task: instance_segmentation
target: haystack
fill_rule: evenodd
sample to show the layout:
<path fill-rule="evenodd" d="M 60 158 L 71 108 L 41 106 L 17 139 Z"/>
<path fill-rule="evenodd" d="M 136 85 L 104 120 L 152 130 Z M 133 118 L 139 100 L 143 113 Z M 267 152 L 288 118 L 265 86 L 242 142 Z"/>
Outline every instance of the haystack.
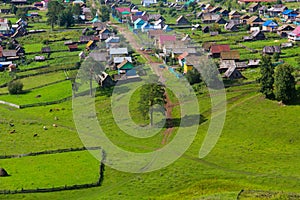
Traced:
<path fill-rule="evenodd" d="M 4 177 L 9 175 L 8 174 L 5 169 L 1 168 L 0 169 L 0 177 Z"/>

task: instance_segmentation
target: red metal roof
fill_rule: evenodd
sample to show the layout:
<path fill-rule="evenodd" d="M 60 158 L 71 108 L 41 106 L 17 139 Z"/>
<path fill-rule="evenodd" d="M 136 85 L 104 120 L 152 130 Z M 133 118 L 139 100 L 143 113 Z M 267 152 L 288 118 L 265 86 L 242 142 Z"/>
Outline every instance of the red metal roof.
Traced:
<path fill-rule="evenodd" d="M 214 53 L 219 53 L 227 51 L 230 51 L 230 46 L 227 44 L 215 44 L 217 45 L 212 45 L 210 49 L 211 53 L 216 54 Z"/>
<path fill-rule="evenodd" d="M 295 30 L 291 32 L 293 33 L 291 34 L 293 34 L 298 37 L 300 37 L 300 26 L 297 26 Z"/>
<path fill-rule="evenodd" d="M 121 13 L 126 11 L 129 12 L 131 11 L 130 8 L 126 7 L 119 7 L 114 9 L 118 10 L 117 11 Z"/>
<path fill-rule="evenodd" d="M 183 53 L 179 56 L 178 57 L 179 60 L 181 60 L 186 57 L 188 56 L 188 52 L 185 52 Z"/>
<path fill-rule="evenodd" d="M 174 35 L 161 35 L 160 34 L 159 39 L 160 44 L 163 44 L 167 41 L 176 41 L 176 36 Z"/>

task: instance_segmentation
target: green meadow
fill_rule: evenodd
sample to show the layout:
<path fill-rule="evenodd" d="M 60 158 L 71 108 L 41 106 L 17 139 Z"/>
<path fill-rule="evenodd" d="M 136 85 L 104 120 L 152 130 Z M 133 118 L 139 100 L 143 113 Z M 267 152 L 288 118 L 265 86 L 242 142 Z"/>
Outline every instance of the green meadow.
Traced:
<path fill-rule="evenodd" d="M 60 200 L 71 199 L 82 200 L 123 199 L 134 200 L 147 199 L 169 200 L 178 199 L 227 200 L 236 199 L 241 190 L 248 191 L 247 195 L 241 195 L 240 199 L 290 199 L 290 194 L 299 197 L 300 166 L 300 129 L 298 125 L 300 108 L 298 100 L 292 105 L 282 105 L 275 101 L 267 100 L 259 92 L 259 83 L 250 83 L 260 77 L 260 69 L 249 69 L 242 72 L 247 80 L 234 83 L 246 85 L 226 87 L 226 117 L 220 138 L 210 153 L 205 158 L 199 158 L 199 153 L 211 123 L 215 114 L 211 104 L 211 97 L 206 87 L 200 85 L 196 93 L 199 110 L 194 109 L 187 100 L 183 104 L 201 116 L 200 123 L 189 126 L 197 126 L 197 134 L 185 153 L 173 163 L 158 170 L 146 173 L 131 173 L 119 171 L 106 164 L 103 184 L 98 187 L 85 189 L 56 192 L 0 195 L 1 200 L 32 200 L 47 199 Z M 63 43 L 67 40 L 78 41 L 81 31 L 79 26 L 65 30 L 56 26 L 54 31 L 49 31 L 50 27 L 46 23 L 45 13 L 41 11 L 42 20 L 32 23 L 31 29 L 46 28 L 47 32 L 25 36 L 19 40 L 28 54 L 24 62 L 20 62 L 16 76 L 24 85 L 24 93 L 17 95 L 7 95 L 7 87 L 0 88 L 0 100 L 22 105 L 43 103 L 56 101 L 72 96 L 71 82 L 67 80 L 66 74 L 70 74 L 79 60 L 78 54 L 85 49 L 85 45 L 79 45 L 79 51 L 70 52 Z M 0 155 L 16 155 L 50 150 L 82 148 L 85 144 L 81 139 L 73 117 L 74 108 L 71 99 L 60 103 L 17 109 L 0 103 Z M 96 182 L 99 176 L 99 162 L 88 150 L 4 159 L 0 159 L 0 166 L 6 169 L 10 176 L 0 178 L 0 190 L 15 190 L 58 187 Z M 127 125 L 127 119 L 120 124 L 115 121 L 112 105 L 116 105 L 117 111 L 121 116 L 127 108 L 135 125 L 146 126 L 150 121 L 144 118 L 138 110 L 138 103 L 140 96 L 140 88 L 136 89 L 136 83 L 122 84 L 118 96 L 112 96 L 112 88 L 106 89 L 97 88 L 95 96 L 96 115 L 89 118 L 96 117 L 103 131 L 112 143 L 124 150 L 141 153 L 150 152 L 168 146 L 177 135 L 179 130 L 185 130 L 188 138 L 190 127 L 180 127 L 177 122 L 165 145 L 163 142 L 166 130 L 165 126 L 152 137 L 144 138 L 136 138 L 123 131 L 119 125 Z M 232 48 L 241 51 L 241 60 L 259 58 L 263 46 L 284 43 L 287 39 L 273 38 L 265 41 L 241 42 L 242 45 L 258 50 L 259 53 L 253 53 L 239 46 L 235 40 L 248 34 L 244 30 L 240 33 L 219 35 L 214 37 L 196 31 L 191 37 L 199 43 L 215 40 L 219 43 L 229 43 Z M 169 87 L 167 93 L 173 105 L 171 115 L 180 123 L 183 105 L 178 105 L 179 100 Z M 282 50 L 282 59 L 296 67 L 296 55 L 299 51 L 299 46 Z M 44 55 L 39 51 L 49 45 L 54 52 L 42 62 L 32 61 L 35 56 Z M 13 78 L 6 72 L 0 72 L 0 84 L 8 83 Z M 167 80 L 171 80 L 175 76 L 165 69 L 162 73 Z M 147 62 L 144 57 L 135 53 L 136 60 L 141 63 Z M 155 122 L 160 122 L 163 117 L 161 113 L 155 113 Z M 131 94 L 128 105 L 123 104 L 120 100 Z M 145 65 L 144 69 L 148 75 L 152 73 L 149 66 Z M 87 108 L 84 101 L 80 107 L 84 112 Z M 179 154 L 176 149 L 169 154 L 175 156 Z M 261 191 L 263 196 L 257 196 L 257 191 Z M 193 33 L 189 30 L 181 33 Z M 112 156 L 108 150 L 107 157 Z M 132 167 L 129 162 L 128 167 Z"/>

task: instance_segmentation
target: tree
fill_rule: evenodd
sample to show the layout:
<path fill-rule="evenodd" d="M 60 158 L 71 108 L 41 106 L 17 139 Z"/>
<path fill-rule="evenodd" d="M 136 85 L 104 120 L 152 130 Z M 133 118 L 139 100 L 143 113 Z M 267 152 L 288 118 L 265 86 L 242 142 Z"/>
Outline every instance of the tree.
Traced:
<path fill-rule="evenodd" d="M 12 4 L 10 8 L 10 12 L 14 14 L 16 14 L 16 13 L 18 9 L 15 5 Z"/>
<path fill-rule="evenodd" d="M 8 84 L 8 89 L 9 93 L 14 95 L 15 94 L 21 94 L 23 89 L 23 83 L 19 81 L 13 81 Z"/>
<path fill-rule="evenodd" d="M 16 12 L 16 18 L 20 19 L 18 18 L 20 18 L 24 20 L 26 19 L 26 15 L 28 11 L 28 8 L 18 8 Z"/>
<path fill-rule="evenodd" d="M 58 21 L 59 19 L 59 25 L 62 26 L 66 26 L 64 27 L 68 28 L 74 25 L 75 21 L 74 20 L 72 11 L 70 7 L 69 7 L 65 9 L 64 9 L 59 16 Z"/>
<path fill-rule="evenodd" d="M 281 55 L 277 52 L 276 51 L 273 55 L 274 62 L 275 60 L 277 62 L 279 60 L 280 56 Z"/>
<path fill-rule="evenodd" d="M 300 53 L 296 59 L 295 57 L 295 60 L 298 66 L 299 69 L 300 67 Z"/>
<path fill-rule="evenodd" d="M 76 4 L 72 6 L 72 12 L 75 16 L 79 16 L 81 13 L 81 8 L 79 4 Z"/>
<path fill-rule="evenodd" d="M 47 15 L 46 13 L 48 20 L 47 18 L 47 23 L 51 25 L 52 31 L 53 29 L 55 24 L 58 22 L 59 16 L 64 9 L 64 6 L 57 1 L 50 1 L 48 4 L 48 10 Z"/>
<path fill-rule="evenodd" d="M 270 56 L 263 56 L 261 60 L 260 69 L 261 67 L 261 76 L 260 80 L 261 86 L 260 92 L 264 94 L 266 98 L 270 98 L 268 99 L 274 98 L 273 88 L 274 80 L 273 73 L 274 75 L 274 70 L 272 65 Z"/>
<path fill-rule="evenodd" d="M 186 75 L 186 77 L 188 81 L 191 85 L 198 83 L 202 82 L 201 81 L 200 74 L 194 67 L 193 69 L 188 71 Z"/>
<path fill-rule="evenodd" d="M 150 124 L 152 127 L 153 123 L 153 119 L 154 105 L 158 104 L 160 105 L 164 105 L 165 103 L 165 90 L 163 86 L 162 85 L 155 82 L 151 82 L 142 86 L 140 92 L 140 96 L 139 107 L 138 107 L 140 112 L 141 112 L 145 119 L 146 119 L 148 115 L 147 115 L 150 111 Z"/>
<path fill-rule="evenodd" d="M 214 31 L 221 32 L 221 27 L 218 25 L 220 24 L 214 23 L 210 28 L 211 31 Z"/>
<path fill-rule="evenodd" d="M 100 15 L 102 23 L 103 22 L 105 22 L 110 20 L 110 12 L 107 6 L 101 6 L 100 9 L 101 15 Z"/>
<path fill-rule="evenodd" d="M 78 72 L 79 78 L 82 84 L 83 83 L 89 83 L 89 90 L 91 97 L 93 94 L 93 84 L 92 86 L 93 78 L 94 80 L 96 74 L 100 74 L 105 70 L 105 66 L 102 62 L 98 62 L 93 59 L 94 58 L 88 57 L 81 65 L 81 66 Z"/>
<path fill-rule="evenodd" d="M 275 76 L 275 96 L 278 101 L 282 101 L 284 103 L 288 103 L 294 98 L 296 94 L 295 83 L 295 79 L 293 75 L 292 76 L 293 71 L 293 67 L 291 65 L 287 64 L 283 64 L 276 67 Z"/>

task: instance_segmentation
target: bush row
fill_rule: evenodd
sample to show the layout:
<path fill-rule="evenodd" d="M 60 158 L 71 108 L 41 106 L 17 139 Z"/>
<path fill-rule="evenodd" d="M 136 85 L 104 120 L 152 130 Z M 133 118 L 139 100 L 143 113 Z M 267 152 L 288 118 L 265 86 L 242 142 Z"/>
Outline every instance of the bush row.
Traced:
<path fill-rule="evenodd" d="M 68 152 L 82 151 L 89 150 L 99 150 L 102 148 L 100 147 L 79 147 L 77 148 L 68 148 L 64 149 L 48 150 L 36 152 L 26 153 L 28 154 L 23 154 L 5 155 L 0 155 L 0 159 L 4 159 L 17 158 L 31 156 L 35 156 L 49 154 L 65 153 Z"/>

